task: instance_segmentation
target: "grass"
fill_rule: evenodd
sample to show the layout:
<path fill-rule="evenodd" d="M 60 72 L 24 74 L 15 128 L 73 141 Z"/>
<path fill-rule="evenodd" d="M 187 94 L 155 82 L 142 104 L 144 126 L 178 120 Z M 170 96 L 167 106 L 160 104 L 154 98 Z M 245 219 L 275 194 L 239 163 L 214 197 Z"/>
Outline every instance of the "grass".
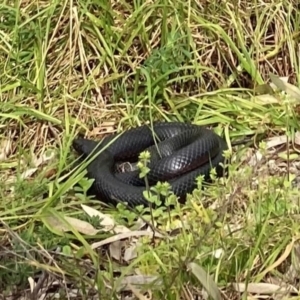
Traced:
<path fill-rule="evenodd" d="M 292 87 L 288 86 L 289 95 L 270 89 L 271 74 L 286 78 L 296 88 L 299 84 L 299 59 L 300 15 L 298 1 L 170 1 L 165 0 L 151 1 L 49 1 L 2 1 L 0 5 L 0 125 L 1 132 L 0 169 L 0 289 L 2 296 L 36 298 L 44 294 L 58 293 L 61 299 L 77 298 L 84 299 L 114 299 L 124 294 L 143 300 L 145 290 L 152 299 L 204 299 L 208 293 L 213 299 L 249 299 L 259 294 L 272 299 L 279 299 L 272 288 L 283 287 L 283 299 L 297 299 L 298 282 L 299 191 L 293 180 L 297 178 L 297 134 L 299 126 L 297 91 L 292 94 Z M 210 127 L 225 137 L 229 145 L 230 174 L 229 178 L 215 179 L 209 188 L 195 190 L 186 203 L 170 211 L 165 207 L 152 211 L 150 215 L 129 211 L 124 207 L 111 208 L 86 195 L 90 182 L 85 178 L 84 167 L 72 173 L 69 167 L 75 156 L 70 144 L 77 134 L 82 133 L 91 138 L 98 139 L 111 132 L 120 131 L 154 120 L 187 121 Z M 137 218 L 146 224 L 154 222 L 162 236 L 154 238 L 144 230 L 143 236 L 121 239 L 126 227 L 138 231 Z M 231 146 L 232 142 L 248 137 L 255 140 L 263 135 L 264 139 L 253 147 Z M 284 142 L 274 150 L 268 143 L 268 137 L 286 136 L 292 143 Z M 143 279 L 143 275 L 159 279 L 141 291 L 134 284 Z M 259 149 L 263 160 L 251 166 L 249 161 Z M 114 222 L 123 226 L 113 231 L 104 226 L 103 219 L 107 222 Z M 133 281 L 123 291 L 124 280 Z M 246 285 L 245 292 L 237 288 Z M 116 238 L 114 244 L 107 238 Z M 206 273 L 211 275 L 207 282 Z M 138 251 L 135 257 L 131 251 Z"/>

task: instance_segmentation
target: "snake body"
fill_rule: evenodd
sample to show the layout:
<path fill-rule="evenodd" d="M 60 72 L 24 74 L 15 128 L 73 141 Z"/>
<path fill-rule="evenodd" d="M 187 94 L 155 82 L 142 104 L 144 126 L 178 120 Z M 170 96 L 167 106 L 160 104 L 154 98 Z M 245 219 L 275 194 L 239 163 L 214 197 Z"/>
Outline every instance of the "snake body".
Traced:
<path fill-rule="evenodd" d="M 101 143 L 83 138 L 78 138 L 73 141 L 73 147 L 84 158 L 90 155 L 97 157 L 87 166 L 87 178 L 94 178 L 93 191 L 98 199 L 109 204 L 115 204 L 119 202 L 125 202 L 132 207 L 139 205 L 150 205 L 143 195 L 146 188 L 144 179 L 139 178 L 139 171 L 133 171 L 125 173 L 115 173 L 115 163 L 125 161 L 137 161 L 138 155 L 145 150 L 149 150 L 151 157 L 148 167 L 151 171 L 146 175 L 150 186 L 159 181 L 162 182 L 166 181 L 170 183 L 171 189 L 180 200 L 184 200 L 187 194 L 192 192 L 196 185 L 196 177 L 203 175 L 205 180 L 209 179 L 210 170 L 216 166 L 217 175 L 221 176 L 224 168 L 219 164 L 224 162 L 223 151 L 227 149 L 227 145 L 223 139 L 212 131 L 201 126 L 178 122 L 158 122 L 153 124 L 153 127 L 146 125 L 130 129 L 121 134 L 113 134 L 103 139 Z"/>

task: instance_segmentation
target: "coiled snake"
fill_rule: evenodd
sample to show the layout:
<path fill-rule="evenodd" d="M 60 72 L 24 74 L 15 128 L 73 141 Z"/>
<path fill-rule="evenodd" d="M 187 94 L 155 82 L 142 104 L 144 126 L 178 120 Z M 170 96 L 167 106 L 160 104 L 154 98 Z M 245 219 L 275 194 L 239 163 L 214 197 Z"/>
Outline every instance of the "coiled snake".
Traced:
<path fill-rule="evenodd" d="M 115 163 L 123 161 L 136 161 L 140 152 L 148 149 L 151 155 L 151 160 L 149 165 L 150 171 L 147 176 L 150 185 L 154 184 L 158 181 L 167 181 L 171 184 L 171 189 L 174 193 L 181 201 L 185 199 L 187 193 L 191 193 L 196 186 L 196 177 L 204 175 L 205 180 L 208 180 L 211 168 L 216 167 L 217 175 L 221 176 L 224 168 L 219 165 L 224 162 L 223 151 L 227 149 L 227 145 L 224 140 L 212 131 L 196 125 L 178 122 L 158 122 L 153 124 L 153 131 L 150 125 L 133 128 L 121 134 L 114 134 L 103 139 L 101 143 L 87 139 L 81 138 L 73 140 L 73 147 L 84 158 L 91 154 L 93 156 L 100 150 L 107 146 L 87 167 L 87 178 L 94 178 L 93 190 L 97 198 L 106 203 L 115 204 L 119 202 L 126 202 L 129 206 L 133 207 L 137 205 L 149 205 L 148 201 L 144 198 L 143 193 L 145 189 L 144 179 L 139 179 L 139 170 L 122 173 L 115 173 Z M 109 146 L 108 144 L 117 137 Z M 92 153 L 96 148 L 96 152 Z"/>

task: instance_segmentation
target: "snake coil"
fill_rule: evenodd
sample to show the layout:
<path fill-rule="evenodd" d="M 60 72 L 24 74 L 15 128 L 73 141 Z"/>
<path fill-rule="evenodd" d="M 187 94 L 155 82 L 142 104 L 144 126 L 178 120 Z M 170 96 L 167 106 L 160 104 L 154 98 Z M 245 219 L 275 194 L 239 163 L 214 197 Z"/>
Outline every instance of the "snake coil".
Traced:
<path fill-rule="evenodd" d="M 101 143 L 87 139 L 81 138 L 73 140 L 73 147 L 84 158 L 101 152 L 87 167 L 87 177 L 95 179 L 92 188 L 98 200 L 111 204 L 115 204 L 119 202 L 125 202 L 132 207 L 139 205 L 147 206 L 148 202 L 142 194 L 145 190 L 144 179 L 140 179 L 138 170 L 124 173 L 116 173 L 115 168 L 116 163 L 124 161 L 137 161 L 138 155 L 145 150 L 150 150 L 151 160 L 149 165 L 150 171 L 147 176 L 150 185 L 160 182 L 168 181 L 174 194 L 181 200 L 185 200 L 187 193 L 191 193 L 196 186 L 196 177 L 204 174 L 204 179 L 208 181 L 211 168 L 216 167 L 217 175 L 221 176 L 224 168 L 219 164 L 224 162 L 223 151 L 227 149 L 227 145 L 223 139 L 212 131 L 197 125 L 177 122 L 158 122 L 153 124 L 152 130 L 148 125 L 133 128 L 121 134 L 113 134 L 103 139 Z"/>

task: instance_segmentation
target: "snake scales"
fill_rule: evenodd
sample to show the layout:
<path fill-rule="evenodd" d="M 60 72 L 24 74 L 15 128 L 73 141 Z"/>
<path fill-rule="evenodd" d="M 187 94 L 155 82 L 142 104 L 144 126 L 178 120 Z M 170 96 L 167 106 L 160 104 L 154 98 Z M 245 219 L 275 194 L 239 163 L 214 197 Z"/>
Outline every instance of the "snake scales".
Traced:
<path fill-rule="evenodd" d="M 196 177 L 202 175 L 208 181 L 211 168 L 216 167 L 217 175 L 220 176 L 224 173 L 220 163 L 224 162 L 223 151 L 227 149 L 227 145 L 223 139 L 212 131 L 203 127 L 189 123 L 173 122 L 158 122 L 153 124 L 153 131 L 150 126 L 146 125 L 130 129 L 121 134 L 113 134 L 103 139 L 101 143 L 83 138 L 78 138 L 73 141 L 73 146 L 75 150 L 85 158 L 89 155 L 97 148 L 97 152 L 107 146 L 87 167 L 87 177 L 95 180 L 92 188 L 97 198 L 102 201 L 109 204 L 115 204 L 118 202 L 127 202 L 129 206 L 133 207 L 137 205 L 149 205 L 143 194 L 145 190 L 144 179 L 140 179 L 138 171 L 132 171 L 125 173 L 119 173 L 115 172 L 115 166 L 117 162 L 126 161 L 136 161 L 139 153 L 147 149 L 151 154 L 151 160 L 149 165 L 150 171 L 147 176 L 150 185 L 154 184 L 158 181 L 167 181 L 171 184 L 171 189 L 180 200 L 184 200 L 187 193 L 191 193 L 196 186 Z M 109 145 L 108 145 L 115 137 L 119 137 Z M 155 140 L 158 142 L 156 147 Z"/>

